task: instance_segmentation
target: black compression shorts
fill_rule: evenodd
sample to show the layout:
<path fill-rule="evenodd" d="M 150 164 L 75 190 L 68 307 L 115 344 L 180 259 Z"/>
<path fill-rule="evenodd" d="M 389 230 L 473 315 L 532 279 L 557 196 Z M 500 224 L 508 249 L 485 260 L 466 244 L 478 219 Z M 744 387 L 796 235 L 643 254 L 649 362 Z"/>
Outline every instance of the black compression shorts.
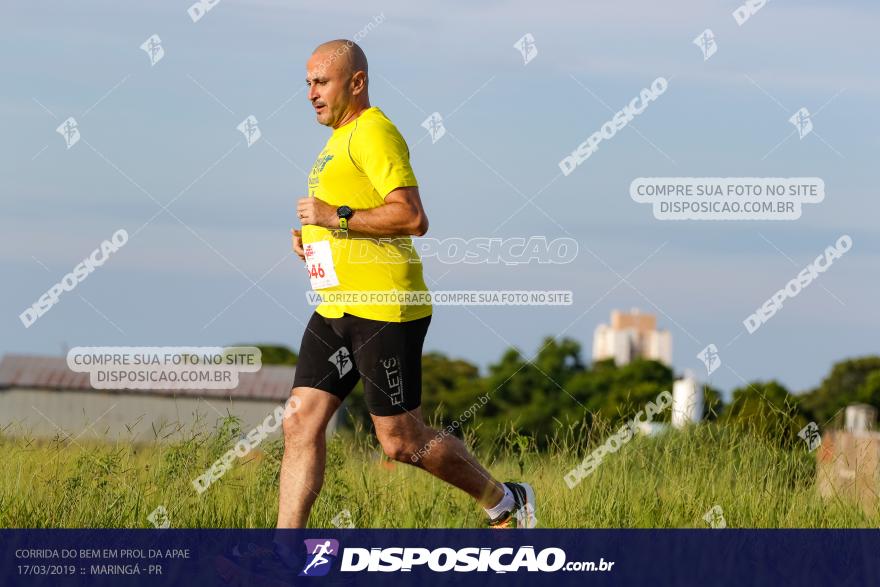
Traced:
<path fill-rule="evenodd" d="M 328 392 L 344 401 L 361 377 L 364 381 L 365 399 L 370 414 L 380 416 L 397 415 L 416 408 L 421 404 L 421 361 L 423 344 L 432 316 L 401 323 L 378 321 L 345 314 L 340 318 L 326 318 L 314 312 L 303 335 L 293 387 L 312 387 Z"/>

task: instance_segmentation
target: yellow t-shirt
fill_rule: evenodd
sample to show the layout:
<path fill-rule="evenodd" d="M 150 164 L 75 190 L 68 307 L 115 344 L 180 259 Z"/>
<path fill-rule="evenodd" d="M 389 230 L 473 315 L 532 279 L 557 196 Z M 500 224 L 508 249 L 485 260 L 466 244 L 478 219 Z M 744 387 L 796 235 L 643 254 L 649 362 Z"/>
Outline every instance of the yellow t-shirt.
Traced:
<path fill-rule="evenodd" d="M 418 186 L 410 164 L 407 144 L 393 123 L 376 106 L 365 110 L 353 121 L 334 130 L 315 162 L 308 179 L 309 196 L 319 198 L 335 207 L 346 205 L 356 211 L 378 207 L 386 203 L 384 199 L 394 188 Z M 302 234 L 303 246 L 323 240 L 329 241 L 333 264 L 339 284 L 317 290 L 325 300 L 324 292 L 391 292 L 426 291 L 420 257 L 413 246 L 411 237 L 375 237 L 351 231 L 333 230 L 313 225 L 304 225 Z M 432 304 L 359 304 L 330 303 L 323 301 L 315 310 L 326 318 L 338 318 L 347 313 L 364 318 L 390 322 L 405 322 L 432 315 Z"/>

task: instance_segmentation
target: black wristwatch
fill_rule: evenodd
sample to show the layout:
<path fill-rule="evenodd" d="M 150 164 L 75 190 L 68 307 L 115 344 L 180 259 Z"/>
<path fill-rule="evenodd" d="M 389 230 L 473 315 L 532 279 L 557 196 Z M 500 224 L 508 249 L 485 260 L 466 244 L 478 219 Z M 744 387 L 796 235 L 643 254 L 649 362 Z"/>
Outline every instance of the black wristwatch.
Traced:
<path fill-rule="evenodd" d="M 348 206 L 344 205 L 338 207 L 336 213 L 339 220 L 339 227 L 344 230 L 348 230 L 348 222 L 354 214 L 354 210 Z"/>

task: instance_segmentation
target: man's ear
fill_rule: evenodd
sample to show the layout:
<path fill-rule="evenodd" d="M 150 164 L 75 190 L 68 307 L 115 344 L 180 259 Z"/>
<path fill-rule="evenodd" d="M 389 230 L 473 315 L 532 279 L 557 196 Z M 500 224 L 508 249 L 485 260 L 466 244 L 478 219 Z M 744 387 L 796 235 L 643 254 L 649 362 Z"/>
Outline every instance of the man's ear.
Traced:
<path fill-rule="evenodd" d="M 351 84 L 351 91 L 353 95 L 358 95 L 366 91 L 367 85 L 367 79 L 365 71 L 357 71 L 352 75 Z"/>

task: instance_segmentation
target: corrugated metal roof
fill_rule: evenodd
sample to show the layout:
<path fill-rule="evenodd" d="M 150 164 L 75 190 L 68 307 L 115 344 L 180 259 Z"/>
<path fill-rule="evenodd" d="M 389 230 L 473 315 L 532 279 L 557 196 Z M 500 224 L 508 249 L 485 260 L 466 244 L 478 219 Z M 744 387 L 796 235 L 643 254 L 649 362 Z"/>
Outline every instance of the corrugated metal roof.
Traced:
<path fill-rule="evenodd" d="M 224 398 L 283 401 L 288 398 L 294 381 L 295 367 L 270 365 L 262 367 L 257 373 L 239 373 L 239 385 L 233 389 L 186 389 L 114 390 L 94 389 L 90 384 L 89 374 L 69 370 L 65 357 L 54 357 L 10 354 L 4 356 L 0 362 L 0 389 L 13 387 L 20 388 L 50 389 L 61 391 L 93 391 L 97 393 L 120 393 L 174 396 Z"/>

